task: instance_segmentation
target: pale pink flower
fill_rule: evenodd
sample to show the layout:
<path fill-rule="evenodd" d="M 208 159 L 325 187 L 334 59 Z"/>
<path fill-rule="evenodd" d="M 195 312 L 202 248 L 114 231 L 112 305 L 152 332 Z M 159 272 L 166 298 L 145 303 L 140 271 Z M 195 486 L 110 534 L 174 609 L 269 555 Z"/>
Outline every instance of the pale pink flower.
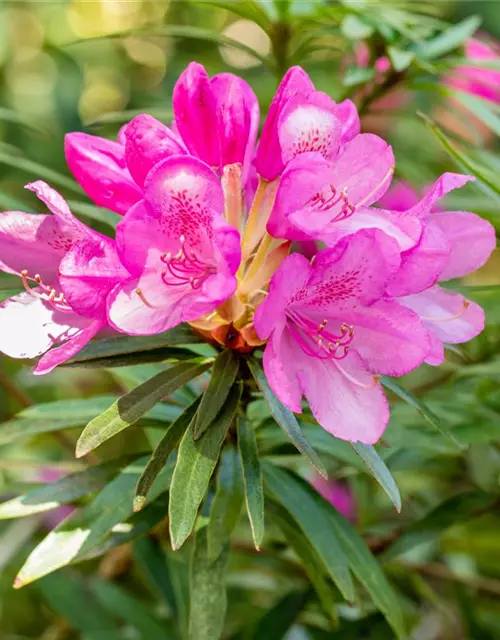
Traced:
<path fill-rule="evenodd" d="M 258 335 L 267 342 L 264 354 L 264 370 L 271 386 L 281 402 L 297 414 L 302 411 L 302 395 L 306 396 L 314 416 L 322 427 L 338 438 L 372 444 L 379 439 L 388 421 L 388 407 L 377 374 L 400 376 L 419 366 L 428 353 L 429 345 L 427 332 L 416 314 L 384 295 L 387 284 L 399 267 L 400 257 L 397 244 L 381 232 L 367 229 L 342 240 L 334 248 L 320 251 L 311 263 L 304 257 L 296 253 L 288 257 L 272 278 L 268 296 L 257 309 L 254 322 Z"/>
<path fill-rule="evenodd" d="M 326 479 L 316 473 L 311 479 L 311 483 L 318 493 L 334 507 L 339 513 L 352 522 L 356 521 L 356 503 L 353 493 L 347 484 L 338 480 Z"/>
<path fill-rule="evenodd" d="M 0 351 L 14 358 L 33 358 L 43 354 L 35 370 L 37 374 L 46 373 L 78 352 L 107 324 L 106 311 L 106 295 L 127 272 L 119 261 L 113 241 L 87 227 L 73 216 L 65 200 L 45 183 L 39 181 L 27 186 L 45 203 L 53 215 L 40 215 L 11 211 L 0 214 L 0 270 L 20 276 L 26 291 L 0 303 Z"/>
<path fill-rule="evenodd" d="M 444 79 L 445 84 L 456 89 L 479 97 L 497 104 L 500 103 L 500 71 L 493 69 L 483 68 L 479 65 L 469 66 L 465 64 L 452 70 Z M 487 62 L 500 60 L 500 53 L 497 43 L 492 44 L 475 38 L 470 38 L 465 45 L 465 54 L 466 58 L 479 63 L 483 61 Z"/>

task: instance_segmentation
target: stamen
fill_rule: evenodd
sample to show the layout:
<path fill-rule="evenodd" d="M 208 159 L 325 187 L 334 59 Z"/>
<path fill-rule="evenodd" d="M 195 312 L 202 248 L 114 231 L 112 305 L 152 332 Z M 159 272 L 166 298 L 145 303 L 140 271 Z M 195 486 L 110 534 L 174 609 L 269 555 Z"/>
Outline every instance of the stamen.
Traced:
<path fill-rule="evenodd" d="M 160 256 L 161 262 L 166 265 L 166 269 L 161 273 L 161 277 L 165 285 L 175 287 L 184 286 L 188 285 L 195 289 L 199 289 L 203 284 L 207 277 L 216 271 L 215 267 L 202 261 L 199 257 L 189 251 L 184 234 L 179 237 L 180 248 L 174 257 L 170 251 Z"/>
<path fill-rule="evenodd" d="M 325 330 L 328 322 L 326 318 L 318 325 L 313 320 L 301 315 L 295 310 L 287 310 L 287 316 L 289 320 L 288 327 L 291 333 L 306 354 L 321 359 L 331 359 L 340 360 L 345 358 L 348 354 L 349 346 L 353 339 L 354 333 L 354 327 L 346 323 L 342 323 L 340 329 L 340 335 L 336 335 L 329 331 Z"/>
<path fill-rule="evenodd" d="M 376 375 L 373 376 L 372 383 L 366 384 L 360 381 L 356 378 L 350 374 L 336 361 L 335 363 L 340 372 L 351 382 L 355 385 L 359 387 L 367 390 L 375 387 L 379 383 L 380 376 Z"/>
<path fill-rule="evenodd" d="M 421 320 L 437 323 L 447 322 L 455 320 L 463 316 L 469 307 L 471 303 L 467 300 L 463 300 L 463 307 L 460 311 L 453 315 L 448 317 L 443 318 L 428 316 L 420 316 Z"/>
<path fill-rule="evenodd" d="M 135 291 L 135 292 L 144 304 L 146 306 L 149 308 L 154 309 L 158 308 L 147 301 L 142 291 L 142 289 L 138 288 Z"/>
<path fill-rule="evenodd" d="M 19 272 L 20 273 L 24 289 L 32 296 L 50 304 L 56 311 L 65 312 L 73 312 L 72 308 L 67 303 L 63 293 L 57 294 L 57 290 L 45 284 L 44 284 L 39 274 L 35 274 L 33 279 L 37 284 L 37 288 L 41 289 L 41 293 L 35 289 L 31 288 L 28 281 L 29 274 L 28 270 L 24 269 Z"/>

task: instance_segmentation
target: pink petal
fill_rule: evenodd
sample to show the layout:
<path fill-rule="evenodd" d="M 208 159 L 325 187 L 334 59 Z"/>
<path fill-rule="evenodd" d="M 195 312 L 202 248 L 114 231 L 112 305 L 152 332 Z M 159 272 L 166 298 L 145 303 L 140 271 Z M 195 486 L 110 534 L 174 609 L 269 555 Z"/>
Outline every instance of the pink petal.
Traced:
<path fill-rule="evenodd" d="M 126 166 L 125 159 L 125 148 L 120 144 L 98 137 L 78 132 L 66 134 L 65 143 L 65 152 L 68 165 L 76 179 L 90 198 L 99 206 L 105 207 L 120 214 L 124 213 L 142 197 L 142 192 L 133 180 Z"/>
<path fill-rule="evenodd" d="M 417 314 L 392 300 L 380 300 L 369 306 L 356 308 L 342 316 L 343 321 L 354 326 L 354 339 L 351 345 L 351 349 L 357 352 L 361 357 L 369 370 L 374 373 L 395 376 L 405 375 L 419 366 L 427 356 L 429 349 L 428 333 Z"/>
<path fill-rule="evenodd" d="M 347 99 L 342 102 L 335 105 L 333 113 L 340 122 L 341 124 L 341 141 L 343 145 L 356 137 L 360 132 L 360 121 L 357 109 L 354 103 L 350 100 Z"/>
<path fill-rule="evenodd" d="M 306 95 L 314 90 L 314 86 L 308 75 L 302 68 L 296 66 L 289 69 L 283 78 L 271 103 L 261 134 L 256 157 L 256 165 L 257 173 L 263 178 L 269 181 L 274 180 L 282 171 L 284 167 L 278 135 L 278 120 L 282 110 L 290 98 L 295 95 Z"/>
<path fill-rule="evenodd" d="M 297 413 L 302 413 L 302 393 L 293 368 L 287 365 L 294 356 L 294 351 L 297 347 L 287 330 L 281 328 L 273 333 L 265 348 L 263 359 L 263 364 L 266 377 L 271 387 L 280 401 L 293 412 Z"/>
<path fill-rule="evenodd" d="M 471 176 L 453 173 L 445 173 L 439 178 L 420 201 L 407 211 L 409 214 L 423 218 L 427 217 L 434 208 L 436 202 L 452 190 L 462 187 L 468 182 L 476 180 Z"/>
<path fill-rule="evenodd" d="M 378 202 L 378 206 L 379 206 L 387 210 L 398 211 L 405 211 L 416 205 L 419 201 L 419 196 L 415 189 L 407 182 L 401 180 L 390 187 L 390 188 Z"/>
<path fill-rule="evenodd" d="M 446 266 L 440 276 L 440 280 L 445 280 L 461 277 L 470 273 L 481 267 L 488 259 L 496 246 L 496 237 L 495 230 L 490 223 L 474 214 L 466 212 L 445 212 L 430 214 L 429 224 L 436 225 L 447 240 L 451 248 L 451 253 Z"/>
<path fill-rule="evenodd" d="M 216 100 L 210 84 L 210 79 L 203 66 L 193 61 L 180 76 L 174 88 L 172 100 L 176 125 L 181 136 L 186 146 L 190 152 L 205 162 L 211 167 L 218 168 L 220 164 L 220 155 L 216 111 Z"/>
<path fill-rule="evenodd" d="M 0 303 L 0 351 L 13 358 L 34 358 L 45 352 L 56 343 L 66 340 L 78 334 L 90 321 L 70 312 L 66 313 L 57 311 L 47 303 L 28 293 L 22 293 Z"/>
<path fill-rule="evenodd" d="M 415 247 L 401 254 L 401 267 L 389 284 L 387 290 L 388 295 L 395 297 L 402 296 L 423 291 L 436 283 L 440 277 L 450 258 L 450 247 L 446 237 L 435 224 L 427 223 L 424 227 L 421 238 Z"/>
<path fill-rule="evenodd" d="M 239 77 L 229 73 L 222 73 L 213 77 L 210 84 L 215 97 L 217 122 L 221 159 L 220 159 L 221 170 L 225 165 L 239 163 L 243 165 L 243 180 L 248 174 L 253 154 L 259 126 L 260 112 L 257 98 L 248 84 Z"/>
<path fill-rule="evenodd" d="M 60 267 L 60 282 L 62 290 L 70 306 L 80 315 L 95 318 L 106 318 L 106 299 L 109 292 L 121 281 L 131 276 L 119 260 L 114 241 L 104 237 L 99 241 L 88 239 L 75 244 L 62 261 Z"/>
<path fill-rule="evenodd" d="M 128 124 L 125 134 L 125 155 L 127 167 L 138 186 L 143 186 L 148 173 L 158 162 L 173 155 L 183 155 L 187 153 L 186 149 L 181 140 L 165 125 L 146 113 L 137 116 Z"/>
<path fill-rule="evenodd" d="M 341 123 L 334 114 L 336 105 L 330 97 L 321 92 L 314 91 L 306 95 L 295 95 L 288 100 L 281 113 L 278 122 L 278 132 L 283 162 L 286 163 L 299 154 L 307 152 L 318 152 L 327 160 L 334 158 L 341 144 L 342 130 Z"/>
<path fill-rule="evenodd" d="M 34 371 L 34 375 L 42 375 L 50 372 L 57 366 L 68 360 L 84 348 L 97 334 L 105 325 L 105 321 L 94 320 L 89 326 L 79 331 L 77 335 L 69 338 L 64 344 L 49 351 L 40 359 Z"/>

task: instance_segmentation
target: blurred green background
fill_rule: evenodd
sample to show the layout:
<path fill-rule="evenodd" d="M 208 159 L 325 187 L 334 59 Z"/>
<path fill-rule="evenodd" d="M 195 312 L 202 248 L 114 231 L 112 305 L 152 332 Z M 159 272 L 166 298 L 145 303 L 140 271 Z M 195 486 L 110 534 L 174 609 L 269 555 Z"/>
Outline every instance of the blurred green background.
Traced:
<path fill-rule="evenodd" d="M 264 114 L 283 71 L 292 63 L 302 64 L 319 87 L 336 99 L 359 96 L 364 84 L 345 78 L 359 37 L 337 18 L 335 2 L 234 2 L 234 11 L 206 2 L 136 0 L 0 1 L 0 209 L 36 210 L 39 204 L 22 185 L 41 177 L 68 197 L 76 214 L 106 233 L 117 217 L 92 206 L 66 169 L 63 148 L 64 133 L 77 130 L 113 138 L 128 119 L 145 110 L 168 124 L 171 120 L 170 101 L 174 82 L 190 60 L 200 61 L 211 74 L 229 70 L 242 75 L 254 88 Z M 463 451 L 430 427 L 414 408 L 394 398 L 394 414 L 384 442 L 388 452 L 388 465 L 401 487 L 405 506 L 399 517 L 371 479 L 340 459 L 328 460 L 335 477 L 347 479 L 358 504 L 358 527 L 379 553 L 389 539 L 459 492 L 470 500 L 446 505 L 435 519 L 409 531 L 419 543 L 413 554 L 386 561 L 387 572 L 398 586 L 415 639 L 500 638 L 500 519 L 498 515 L 500 463 L 500 283 L 498 255 L 487 266 L 459 286 L 488 311 L 487 332 L 468 346 L 449 353 L 447 363 L 438 369 L 424 367 L 404 382 L 468 448 Z M 111 554 L 58 573 L 16 592 L 12 588 L 13 578 L 36 543 L 55 523 L 43 515 L 0 522 L 0 640 L 88 638 L 159 638 L 156 619 L 171 620 L 168 590 L 155 571 L 165 559 L 178 584 L 173 586 L 182 594 L 185 556 L 174 556 L 147 537 L 140 545 L 120 547 Z M 452 109 L 445 96 L 427 89 L 413 91 L 393 108 L 365 109 L 364 129 L 380 132 L 395 147 L 398 176 L 421 188 L 446 170 L 458 170 L 451 156 L 441 147 L 416 111 L 435 117 L 455 140 L 458 132 L 445 117 Z M 31 376 L 31 365 L 0 356 L 0 421 L 9 421 L 16 413 L 36 403 L 117 394 L 151 375 L 153 364 L 115 369 L 59 369 L 44 378 Z M 245 637 L 241 628 L 263 615 L 269 606 L 306 583 L 297 565 L 270 554 L 248 554 L 243 543 L 231 563 L 228 637 Z M 74 457 L 75 429 L 4 441 L 0 430 L 0 493 L 5 499 L 83 466 Z M 455 23 L 473 14 L 483 17 L 481 30 L 500 40 L 500 2 L 375 3 L 359 1 L 363 11 L 408 10 L 415 19 L 404 24 L 410 33 L 431 18 Z M 343 636 L 328 629 L 319 611 L 311 607 L 288 632 L 290 640 L 333 638 L 392 638 L 379 613 L 364 611 L 364 623 L 346 625 Z M 499 129 L 479 127 L 477 120 L 464 119 L 469 135 L 466 153 L 494 173 L 500 186 Z M 500 226 L 499 200 L 481 184 L 468 186 L 449 199 L 450 208 L 475 211 Z M 130 432 L 98 453 L 106 458 L 149 450 L 144 433 Z M 239 5 L 257 7 L 255 16 L 267 15 L 275 31 L 268 31 L 237 9 Z M 15 277 L 0 277 L 0 294 L 4 299 L 21 288 Z M 293 31 L 292 46 L 283 52 L 281 27 Z M 285 602 L 285 610 L 300 608 L 293 599 Z M 290 24 L 280 21 L 286 3 Z M 377 38 L 366 32 L 372 46 L 377 47 Z M 281 638 L 279 631 L 258 638 Z M 414 78 L 401 83 L 406 92 Z"/>

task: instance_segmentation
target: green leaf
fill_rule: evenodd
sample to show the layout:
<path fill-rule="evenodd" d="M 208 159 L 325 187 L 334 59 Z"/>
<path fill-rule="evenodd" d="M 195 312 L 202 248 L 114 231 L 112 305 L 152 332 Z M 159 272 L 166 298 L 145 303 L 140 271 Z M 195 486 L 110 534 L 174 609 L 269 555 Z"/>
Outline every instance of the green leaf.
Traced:
<path fill-rule="evenodd" d="M 84 363 L 94 360 L 100 360 L 117 356 L 122 356 L 153 351 L 157 350 L 161 350 L 167 347 L 199 343 L 200 339 L 190 328 L 188 325 L 181 325 L 163 333 L 151 336 L 122 336 L 114 338 L 95 340 L 90 343 L 68 362 L 71 364 Z"/>
<path fill-rule="evenodd" d="M 33 490 L 23 495 L 4 502 L 0 506 L 0 520 L 23 517 L 55 509 L 103 488 L 106 484 L 117 472 L 124 460 L 118 460 L 87 468 L 82 471 L 71 474 L 57 481 Z"/>
<path fill-rule="evenodd" d="M 177 605 L 171 577 L 165 554 L 156 538 L 152 537 L 142 537 L 133 544 L 134 555 L 148 582 L 167 605 L 172 613 L 173 618 L 177 616 Z"/>
<path fill-rule="evenodd" d="M 207 535 L 208 557 L 212 562 L 222 551 L 239 521 L 243 503 L 243 480 L 239 457 L 236 449 L 231 446 L 227 446 L 222 453 L 217 476 L 217 489 L 211 506 L 209 523 L 207 529 Z"/>
<path fill-rule="evenodd" d="M 217 8 L 224 9 L 234 14 L 258 24 L 264 31 L 268 32 L 271 25 L 269 18 L 265 11 L 255 2 L 252 0 L 195 0 L 195 4 L 199 4 L 203 6 L 210 6 Z"/>
<path fill-rule="evenodd" d="M 115 229 L 117 224 L 121 218 L 121 216 L 107 209 L 78 201 L 72 199 L 68 199 L 68 203 L 73 213 L 78 214 L 85 218 L 108 225 L 111 229 Z"/>
<path fill-rule="evenodd" d="M 390 560 L 409 551 L 417 545 L 437 540 L 446 529 L 458 523 L 463 523 L 488 511 L 499 500 L 495 495 L 478 491 L 472 491 L 456 495 L 444 501 L 433 509 L 422 518 L 410 524 L 383 555 L 383 560 Z"/>
<path fill-rule="evenodd" d="M 462 451 L 465 447 L 453 436 L 453 434 L 443 428 L 440 423 L 438 418 L 434 414 L 421 400 L 405 389 L 393 379 L 386 376 L 381 376 L 381 381 L 383 385 L 394 393 L 408 404 L 416 409 L 428 423 L 436 429 Z"/>
<path fill-rule="evenodd" d="M 204 393 L 194 425 L 194 435 L 195 439 L 200 438 L 214 420 L 224 404 L 236 379 L 239 369 L 240 360 L 237 353 L 231 350 L 225 350 L 218 355 L 215 361 L 212 371 L 212 375 L 208 387 Z"/>
<path fill-rule="evenodd" d="M 242 391 L 241 385 L 234 385 L 226 402 L 209 431 L 197 442 L 194 438 L 194 420 L 190 425 L 183 438 L 179 447 L 175 469 L 170 490 L 169 517 L 170 536 L 173 549 L 179 549 L 192 531 L 197 515 L 198 509 L 205 494 L 218 459 L 223 440 L 237 413 Z"/>
<path fill-rule="evenodd" d="M 282 504 L 303 532 L 322 560 L 328 573 L 343 595 L 349 601 L 354 601 L 355 593 L 346 558 L 339 543 L 337 534 L 324 511 L 310 496 L 308 492 L 292 475 L 264 460 L 262 464 L 265 485 L 274 500 Z"/>
<path fill-rule="evenodd" d="M 159 640 L 167 640 L 174 638 L 173 634 L 169 633 L 167 627 L 162 623 L 135 597 L 127 593 L 117 585 L 101 579 L 90 582 L 89 586 L 92 593 L 104 608 L 115 616 L 122 620 L 139 632 L 144 640 L 155 638 Z"/>
<path fill-rule="evenodd" d="M 321 602 L 325 612 L 332 621 L 337 624 L 336 605 L 334 595 L 326 577 L 326 573 L 320 558 L 315 550 L 308 540 L 296 526 L 294 521 L 289 517 L 287 513 L 280 505 L 272 504 L 270 507 L 273 519 L 280 528 L 288 543 L 300 559 L 305 571 L 315 590 Z"/>
<path fill-rule="evenodd" d="M 373 34 L 374 30 L 373 26 L 366 21 L 363 17 L 352 13 L 345 16 L 341 24 L 341 30 L 343 35 L 350 40 L 361 40 L 368 39 Z"/>
<path fill-rule="evenodd" d="M 222 634 L 227 605 L 227 598 L 225 584 L 225 577 L 229 553 L 229 549 L 227 545 L 214 561 L 209 560 L 207 541 L 207 533 L 206 528 L 202 528 L 196 534 L 194 551 L 191 564 L 190 587 L 190 600 L 189 631 L 188 636 L 189 640 L 219 640 Z"/>
<path fill-rule="evenodd" d="M 306 604 L 308 599 L 308 592 L 302 591 L 293 591 L 282 598 L 262 616 L 249 636 L 250 640 L 275 640 L 286 637 L 288 632 Z"/>
<path fill-rule="evenodd" d="M 52 184 L 55 184 L 69 190 L 82 196 L 83 192 L 78 183 L 67 176 L 34 161 L 18 156 L 10 155 L 0 152 L 0 164 L 4 164 L 12 168 L 17 172 L 24 172 L 34 176 L 38 179 L 42 179 Z"/>
<path fill-rule="evenodd" d="M 321 460 L 306 439 L 302 432 L 295 416 L 290 410 L 282 405 L 271 389 L 260 365 L 256 360 L 249 358 L 247 362 L 253 376 L 258 386 L 262 392 L 274 418 L 278 424 L 284 431 L 298 450 L 305 456 L 322 476 L 328 478 L 327 473 Z"/>
<path fill-rule="evenodd" d="M 416 55 L 425 60 L 428 60 L 439 57 L 457 48 L 465 43 L 465 41 L 473 35 L 481 24 L 481 17 L 473 15 L 468 17 L 457 24 L 454 24 L 434 38 L 423 42 L 415 51 Z"/>
<path fill-rule="evenodd" d="M 80 576 L 63 572 L 59 572 L 40 580 L 38 587 L 43 597 L 54 611 L 61 616 L 80 632 L 87 633 L 97 631 L 112 635 L 118 628 L 114 620 L 94 598 L 89 595 L 87 585 Z M 85 601 L 85 607 L 81 606 Z"/>
<path fill-rule="evenodd" d="M 175 449 L 195 415 L 199 405 L 199 398 L 180 415 L 167 431 L 164 436 L 155 449 L 147 465 L 138 482 L 133 507 L 134 511 L 139 511 L 145 506 L 147 493 L 153 484 L 157 476 L 167 463 L 170 456 Z"/>
<path fill-rule="evenodd" d="M 343 76 L 342 80 L 342 84 L 347 87 L 357 86 L 358 85 L 367 83 L 371 81 L 375 78 L 375 73 L 376 73 L 374 69 L 357 67 L 349 66 L 346 70 Z"/>
<path fill-rule="evenodd" d="M 15 587 L 19 588 L 40 578 L 64 566 L 75 562 L 87 556 L 94 548 L 103 543 L 113 527 L 127 519 L 132 514 L 132 502 L 136 484 L 147 462 L 147 458 L 143 458 L 125 467 L 85 508 L 75 512 L 48 534 L 29 556 L 16 578 Z M 151 500 L 168 489 L 172 475 L 172 465 L 168 465 L 158 476 L 151 492 Z"/>
<path fill-rule="evenodd" d="M 256 549 L 259 550 L 264 537 L 264 497 L 262 481 L 262 474 L 258 454 L 254 429 L 246 418 L 240 417 L 237 423 L 238 447 L 243 475 L 246 508 Z"/>
<path fill-rule="evenodd" d="M 138 420 L 157 403 L 170 395 L 178 388 L 205 371 L 211 366 L 211 362 L 188 361 L 177 364 L 155 376 L 120 398 L 103 413 L 90 422 L 81 434 L 76 447 L 76 458 L 82 457 Z"/>
<path fill-rule="evenodd" d="M 353 448 L 367 466 L 371 474 L 380 485 L 389 497 L 398 512 L 401 512 L 401 499 L 399 490 L 389 470 L 384 462 L 373 447 L 360 443 L 351 443 Z"/>
<path fill-rule="evenodd" d="M 403 71 L 408 68 L 411 63 L 415 57 L 415 53 L 411 51 L 407 51 L 390 45 L 387 49 L 388 54 L 394 69 L 399 72 Z"/>

